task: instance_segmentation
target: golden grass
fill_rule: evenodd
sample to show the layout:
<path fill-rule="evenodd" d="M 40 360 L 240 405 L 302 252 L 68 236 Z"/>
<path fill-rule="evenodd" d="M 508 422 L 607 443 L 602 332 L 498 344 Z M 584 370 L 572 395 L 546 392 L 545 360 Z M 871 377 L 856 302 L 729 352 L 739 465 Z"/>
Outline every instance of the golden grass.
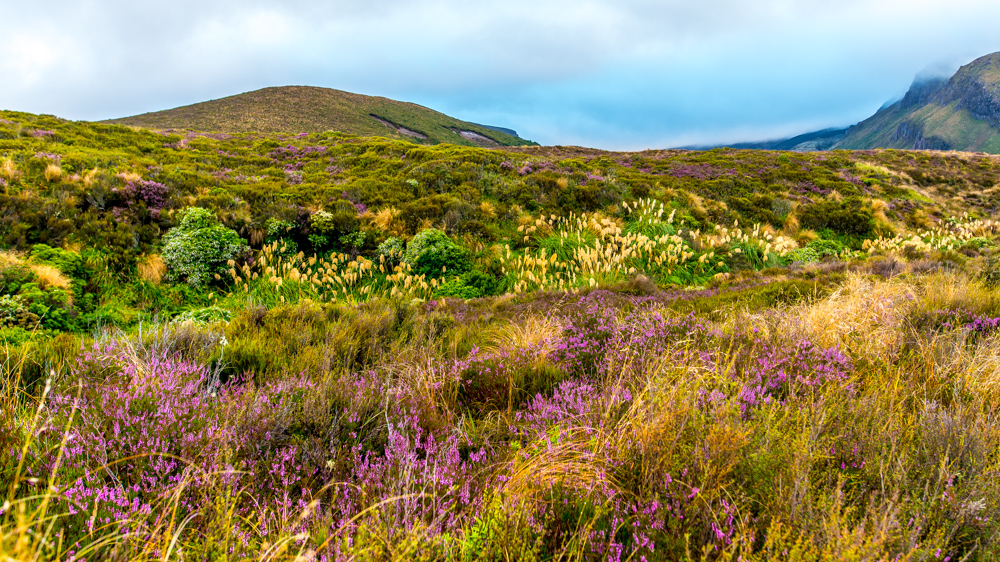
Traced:
<path fill-rule="evenodd" d="M 141 258 L 138 263 L 138 270 L 141 279 L 155 285 L 159 285 L 162 281 L 167 269 L 166 265 L 162 258 L 159 254 L 150 254 Z"/>
<path fill-rule="evenodd" d="M 233 280 L 236 292 L 249 293 L 258 282 L 262 281 L 279 290 L 283 287 L 293 287 L 303 296 L 313 295 L 330 300 L 342 299 L 352 302 L 366 301 L 374 297 L 406 297 L 429 299 L 440 282 L 436 279 L 427 279 L 425 275 L 413 275 L 408 264 L 402 263 L 393 267 L 387 266 L 382 255 L 378 264 L 361 256 L 354 258 L 344 254 L 335 254 L 323 259 L 315 255 L 308 257 L 301 252 L 293 256 L 284 255 L 285 248 L 276 241 L 263 247 L 252 266 L 247 263 L 239 267 L 230 259 L 228 276 Z"/>
<path fill-rule="evenodd" d="M 858 272 L 849 275 L 841 287 L 826 297 L 817 301 L 808 300 L 788 308 L 780 317 L 754 314 L 747 320 L 735 314 L 730 322 L 743 323 L 749 321 L 771 335 L 790 338 L 805 337 L 814 343 L 825 347 L 838 346 L 842 349 L 852 349 L 862 356 L 874 359 L 888 360 L 897 357 L 907 338 L 906 321 L 913 308 L 918 289 L 909 281 L 898 277 L 888 280 L 875 280 Z M 776 323 L 768 321 L 778 317 Z"/>
<path fill-rule="evenodd" d="M 98 170 L 97 168 L 94 168 L 89 171 L 83 176 L 83 182 L 84 186 L 88 188 L 92 187 L 97 180 Z"/>
<path fill-rule="evenodd" d="M 873 255 L 878 254 L 888 254 L 905 257 L 922 256 L 933 250 L 953 250 L 977 238 L 991 238 L 1000 235 L 1000 221 L 988 220 L 969 220 L 967 216 L 962 219 L 933 229 L 920 231 L 909 236 L 897 235 L 891 238 L 882 237 L 865 241 L 862 247 L 863 251 Z"/>
<path fill-rule="evenodd" d="M 8 158 L 3 160 L 0 164 L 0 175 L 4 178 L 9 180 L 16 179 L 20 174 L 12 160 Z"/>
<path fill-rule="evenodd" d="M 52 287 L 67 290 L 71 290 L 71 281 L 57 268 L 53 266 L 45 264 L 30 264 L 30 267 L 40 288 L 45 289 Z"/>
<path fill-rule="evenodd" d="M 550 316 L 533 315 L 520 323 L 510 323 L 502 325 L 494 331 L 485 349 L 496 350 L 503 348 L 512 349 L 523 349 L 533 347 L 539 347 L 546 354 L 553 350 L 553 346 L 563 330 L 563 326 Z"/>
<path fill-rule="evenodd" d="M 130 171 L 125 172 L 121 172 L 115 175 L 120 179 L 125 182 L 132 182 L 139 181 L 143 178 L 140 174 Z"/>
<path fill-rule="evenodd" d="M 44 175 L 45 179 L 50 182 L 59 180 L 62 176 L 63 173 L 61 167 L 55 164 L 50 164 L 45 167 Z"/>
<path fill-rule="evenodd" d="M 479 206 L 479 209 L 484 218 L 489 220 L 493 220 L 497 218 L 496 207 L 491 203 L 486 201 L 482 201 Z"/>
<path fill-rule="evenodd" d="M 2 269 L 17 265 L 24 265 L 25 261 L 22 255 L 12 250 L 0 250 L 0 269 Z"/>
<path fill-rule="evenodd" d="M 401 236 L 405 231 L 405 226 L 398 220 L 401 214 L 400 210 L 393 207 L 386 207 L 374 212 L 368 212 L 366 215 L 372 224 L 383 231 L 394 235 Z"/>

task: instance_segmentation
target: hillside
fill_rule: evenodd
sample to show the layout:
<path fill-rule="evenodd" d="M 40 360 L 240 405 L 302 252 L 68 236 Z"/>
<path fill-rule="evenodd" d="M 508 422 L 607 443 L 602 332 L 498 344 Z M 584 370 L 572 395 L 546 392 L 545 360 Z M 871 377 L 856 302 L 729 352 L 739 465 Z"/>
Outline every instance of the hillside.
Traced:
<path fill-rule="evenodd" d="M 890 148 L 913 149 L 954 150 L 1000 154 L 1000 52 L 980 58 L 963 67 L 949 79 L 919 80 L 915 82 L 902 100 L 881 109 L 873 116 L 850 128 L 845 137 L 836 147 L 844 149 Z"/>
<path fill-rule="evenodd" d="M 1000 549 L 997 413 L 1000 409 L 1000 156 L 891 149 L 810 153 L 746 150 L 608 152 L 580 147 L 484 148 L 351 135 L 339 132 L 234 134 L 163 131 L 0 111 L 0 467 L 0 560 L 455 560 L 987 560 Z"/>
<path fill-rule="evenodd" d="M 447 143 L 472 146 L 510 146 L 535 144 L 517 137 L 513 130 L 467 123 L 415 104 L 318 87 L 289 86 L 264 89 L 168 110 L 110 120 L 106 123 L 136 126 L 158 130 L 181 129 L 210 132 L 234 133 L 316 133 L 330 130 L 362 136 L 377 136 L 404 139 L 423 144 Z"/>

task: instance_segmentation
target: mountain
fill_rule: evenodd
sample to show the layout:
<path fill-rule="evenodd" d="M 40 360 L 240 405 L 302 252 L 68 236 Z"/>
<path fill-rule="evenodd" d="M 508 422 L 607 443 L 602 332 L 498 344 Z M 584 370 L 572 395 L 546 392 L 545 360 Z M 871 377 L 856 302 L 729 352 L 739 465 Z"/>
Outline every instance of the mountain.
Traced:
<path fill-rule="evenodd" d="M 258 132 L 263 133 L 307 133 L 331 130 L 362 136 L 378 136 L 403 139 L 424 144 L 448 143 L 484 147 L 530 145 L 537 144 L 520 138 L 512 130 L 475 124 L 459 120 L 419 105 L 325 88 L 300 86 L 268 88 L 168 110 L 109 120 L 105 122 L 159 130 L 176 129 L 230 133 Z"/>
<path fill-rule="evenodd" d="M 848 128 L 832 128 L 804 134 L 789 138 L 765 141 L 736 143 L 731 144 L 682 147 L 689 150 L 704 150 L 716 148 L 752 149 L 806 152 L 829 150 L 844 138 Z"/>
<path fill-rule="evenodd" d="M 975 152 L 1000 153 L 1000 52 L 980 58 L 961 68 L 949 79 L 916 79 L 906 95 L 899 101 L 882 108 L 871 117 L 850 128 L 844 138 L 834 147 L 841 149 L 860 149 L 883 148 L 954 150 Z"/>

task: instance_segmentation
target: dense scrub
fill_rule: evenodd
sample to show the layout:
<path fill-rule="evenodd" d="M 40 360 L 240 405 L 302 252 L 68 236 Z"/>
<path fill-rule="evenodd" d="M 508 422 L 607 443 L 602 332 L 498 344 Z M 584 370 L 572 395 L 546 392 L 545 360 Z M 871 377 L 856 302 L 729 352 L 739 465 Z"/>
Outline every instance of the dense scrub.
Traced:
<path fill-rule="evenodd" d="M 166 134 L 117 126 L 69 122 L 50 117 L 6 112 L 0 118 L 0 246 L 24 259 L 38 247 L 54 248 L 66 256 L 61 270 L 76 298 L 67 301 L 17 275 L 0 293 L 21 299 L 46 329 L 81 331 L 105 324 L 133 325 L 141 319 L 169 317 L 210 304 L 234 291 L 234 279 L 255 263 L 254 253 L 235 251 L 245 243 L 253 252 L 280 245 L 286 268 L 314 280 L 317 269 L 301 265 L 311 257 L 380 274 L 370 289 L 342 282 L 345 271 L 332 270 L 322 296 L 355 299 L 419 287 L 416 296 L 445 295 L 472 297 L 545 287 L 570 288 L 622 281 L 639 272 L 662 284 L 703 284 L 716 274 L 820 260 L 829 251 L 815 251 L 816 244 L 857 252 L 897 250 L 916 233 L 924 242 L 957 232 L 951 217 L 990 218 L 996 207 L 992 189 L 1000 176 L 1000 163 L 990 156 L 888 151 L 805 154 L 747 151 L 609 153 L 556 147 L 491 150 L 446 145 L 420 146 L 392 140 L 359 138 L 331 132 L 307 135 Z M 229 233 L 233 272 L 227 273 L 201 249 L 178 245 L 168 234 L 191 207 L 205 209 Z M 436 258 L 416 267 L 401 257 L 411 237 L 432 227 L 444 233 L 455 245 L 457 269 Z M 8 302 L 5 325 L 27 326 L 35 319 Z M 982 233 L 975 231 L 951 248 L 957 250 Z M 982 245 L 974 241 L 968 251 L 982 253 Z"/>
<path fill-rule="evenodd" d="M 850 271 L 813 293 L 787 299 L 765 282 L 692 296 L 658 292 L 636 295 L 625 289 L 419 304 L 387 301 L 351 306 L 310 302 L 238 311 L 230 321 L 176 322 L 131 333 L 108 332 L 77 348 L 35 407 L 6 394 L 3 448 L 12 452 L 0 467 L 10 487 L 0 525 L 0 552 L 15 557 L 149 559 L 192 557 L 203 559 L 730 559 L 992 559 L 1000 548 L 994 514 L 998 506 L 995 358 L 1000 294 L 960 273 L 905 274 L 890 279 Z M 754 304 L 722 314 L 677 311 L 676 305 L 726 297 Z M 56 525 L 36 536 L 30 532 L 50 516 Z"/>
<path fill-rule="evenodd" d="M 3 339 L 0 433 L 0 555 L 15 559 L 632 560 L 995 559 L 998 552 L 997 330 L 1000 320 L 994 191 L 1000 163 L 987 156 L 886 151 L 801 154 L 744 151 L 609 153 L 562 147 L 498 150 L 422 145 L 328 133 L 301 136 L 169 134 L 4 112 L 0 117 L 0 333 Z"/>

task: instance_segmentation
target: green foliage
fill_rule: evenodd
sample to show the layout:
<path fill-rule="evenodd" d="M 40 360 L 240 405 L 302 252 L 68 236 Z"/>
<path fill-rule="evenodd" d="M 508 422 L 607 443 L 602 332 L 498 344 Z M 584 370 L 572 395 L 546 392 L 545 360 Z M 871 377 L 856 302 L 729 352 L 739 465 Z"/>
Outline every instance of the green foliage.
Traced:
<path fill-rule="evenodd" d="M 379 256 L 383 257 L 388 265 L 394 266 L 402 261 L 404 256 L 405 248 L 403 241 L 395 237 L 389 237 L 378 246 L 377 251 Z"/>
<path fill-rule="evenodd" d="M 830 200 L 803 206 L 798 209 L 801 226 L 812 229 L 821 230 L 829 229 L 842 235 L 864 236 L 869 235 L 875 227 L 874 217 L 869 204 L 857 197 L 852 197 L 840 201 Z"/>
<path fill-rule="evenodd" d="M 53 248 L 44 244 L 38 244 L 33 246 L 30 255 L 32 262 L 53 265 L 63 273 L 75 279 L 84 279 L 86 275 L 84 259 L 79 253 L 57 248 Z"/>
<path fill-rule="evenodd" d="M 34 323 L 27 317 L 28 310 L 25 305 L 24 298 L 19 295 L 2 295 L 0 298 L 0 327 L 9 327 L 22 326 L 31 327 L 38 322 L 36 316 Z"/>
<path fill-rule="evenodd" d="M 479 270 L 473 270 L 449 280 L 442 284 L 435 292 L 435 296 L 442 297 L 451 297 L 465 299 L 479 298 L 498 294 L 502 286 L 497 278 Z"/>
<path fill-rule="evenodd" d="M 269 218 L 265 223 L 265 231 L 266 233 L 265 242 L 271 242 L 283 239 L 287 236 L 294 230 L 295 226 L 293 223 L 273 218 Z"/>
<path fill-rule="evenodd" d="M 367 236 L 365 231 L 358 231 L 346 234 L 340 237 L 339 241 L 342 247 L 357 250 L 364 248 Z"/>
<path fill-rule="evenodd" d="M 26 264 L 16 263 L 0 268 L 0 293 L 5 294 L 15 294 L 19 292 L 23 286 L 34 281 L 35 277 L 31 269 Z"/>
<path fill-rule="evenodd" d="M 798 263 L 808 264 L 809 263 L 815 263 L 821 260 L 821 256 L 814 248 L 806 247 L 796 249 L 790 252 L 783 261 L 785 264 Z"/>
<path fill-rule="evenodd" d="M 849 248 L 845 245 L 835 240 L 824 239 L 820 238 L 809 242 L 806 247 L 807 248 L 815 252 L 820 258 L 829 257 L 837 257 Z"/>
<path fill-rule="evenodd" d="M 457 245 L 440 230 L 431 228 L 424 230 L 415 236 L 409 243 L 403 256 L 403 261 L 411 266 L 412 270 L 415 274 L 433 277 L 449 274 L 464 273 L 469 267 L 469 256 L 467 251 Z"/>
<path fill-rule="evenodd" d="M 180 224 L 164 236 L 163 259 L 168 268 L 168 275 L 175 279 L 186 281 L 191 287 L 201 287 L 211 282 L 212 276 L 226 270 L 226 261 L 235 259 L 249 249 L 236 232 L 219 224 L 214 214 L 209 210 L 196 207 L 192 207 L 183 214 Z"/>
<path fill-rule="evenodd" d="M 215 306 L 210 307 L 188 310 L 179 315 L 175 320 L 183 322 L 190 321 L 200 323 L 229 322 L 232 314 L 230 310 Z"/>

